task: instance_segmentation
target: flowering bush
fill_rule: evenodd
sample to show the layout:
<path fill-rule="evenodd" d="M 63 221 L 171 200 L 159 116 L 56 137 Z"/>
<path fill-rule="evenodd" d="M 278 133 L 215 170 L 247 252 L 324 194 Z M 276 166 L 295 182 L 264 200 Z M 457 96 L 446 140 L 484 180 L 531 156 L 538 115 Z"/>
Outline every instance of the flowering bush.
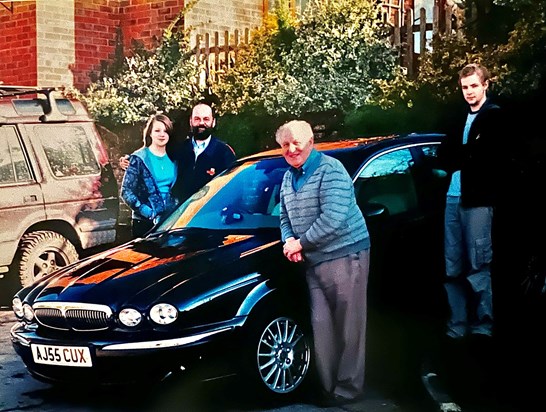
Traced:
<path fill-rule="evenodd" d="M 403 87 L 407 82 L 399 68 L 397 51 L 390 43 L 386 25 L 379 18 L 379 4 L 372 0 L 353 0 L 323 1 L 315 0 L 309 4 L 300 20 L 290 19 L 281 2 L 277 8 L 277 21 L 269 19 L 267 24 L 256 33 L 250 46 L 241 56 L 240 62 L 223 77 L 221 82 L 213 86 L 213 90 L 220 98 L 222 112 L 236 113 L 245 107 L 274 115 L 289 114 L 298 115 L 308 112 L 320 112 L 334 109 L 345 111 L 367 104 L 375 103 L 389 106 L 392 94 L 387 84 L 394 82 Z"/>
<path fill-rule="evenodd" d="M 190 108 L 192 104 L 202 96 L 203 89 L 199 81 L 199 67 L 189 46 L 189 31 L 174 33 L 170 30 L 166 30 L 157 49 L 153 52 L 142 50 L 136 51 L 132 57 L 126 57 L 120 71 L 114 75 L 106 76 L 91 84 L 84 93 L 74 90 L 69 91 L 76 97 L 85 102 L 91 114 L 101 123 L 117 125 L 124 124 L 135 124 L 144 120 L 152 113 L 159 111 L 169 112 L 175 110 L 184 110 Z"/>

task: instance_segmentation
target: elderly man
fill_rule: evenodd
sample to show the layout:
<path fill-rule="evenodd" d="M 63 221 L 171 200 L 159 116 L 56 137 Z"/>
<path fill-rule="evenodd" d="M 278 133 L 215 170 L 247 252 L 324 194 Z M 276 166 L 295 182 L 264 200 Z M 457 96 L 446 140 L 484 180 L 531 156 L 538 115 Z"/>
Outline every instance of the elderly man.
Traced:
<path fill-rule="evenodd" d="M 362 395 L 364 382 L 365 360 L 365 340 L 367 309 L 367 283 L 368 279 L 370 239 L 364 218 L 356 203 L 352 181 L 344 167 L 338 160 L 314 150 L 313 130 L 308 122 L 295 120 L 282 125 L 276 132 L 276 140 L 282 149 L 283 156 L 291 167 L 284 175 L 281 188 L 281 201 L 280 224 L 284 246 L 284 255 L 292 262 L 304 261 L 306 265 L 306 278 L 310 294 L 312 327 L 314 336 L 316 364 L 323 391 L 319 401 L 321 405 L 334 406 L 354 401 Z"/>

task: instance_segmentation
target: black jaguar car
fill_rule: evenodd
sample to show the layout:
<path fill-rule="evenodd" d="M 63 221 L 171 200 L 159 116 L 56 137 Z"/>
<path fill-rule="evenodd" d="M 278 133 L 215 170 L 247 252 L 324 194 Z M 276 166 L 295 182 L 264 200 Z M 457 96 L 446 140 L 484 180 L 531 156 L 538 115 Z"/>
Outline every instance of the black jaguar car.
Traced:
<path fill-rule="evenodd" d="M 270 395 L 288 395 L 300 388 L 312 369 L 313 342 L 308 320 L 307 297 L 302 265 L 289 262 L 283 257 L 279 226 L 279 188 L 287 165 L 279 151 L 273 150 L 242 159 L 195 194 L 148 235 L 64 267 L 18 292 L 13 300 L 13 309 L 19 321 L 11 330 L 13 346 L 35 378 L 52 382 L 90 381 L 106 384 L 159 380 L 217 358 Z M 389 363 L 398 370 L 403 359 L 419 346 L 406 332 L 413 327 L 422 330 L 431 326 L 430 318 L 438 318 L 440 277 L 437 272 L 441 251 L 442 205 L 446 184 L 446 173 L 435 167 L 436 151 L 444 136 L 433 134 L 411 134 L 317 143 L 316 148 L 339 159 L 353 178 L 358 203 L 364 212 L 371 235 L 372 251 L 369 285 L 368 369 L 386 369 Z"/>

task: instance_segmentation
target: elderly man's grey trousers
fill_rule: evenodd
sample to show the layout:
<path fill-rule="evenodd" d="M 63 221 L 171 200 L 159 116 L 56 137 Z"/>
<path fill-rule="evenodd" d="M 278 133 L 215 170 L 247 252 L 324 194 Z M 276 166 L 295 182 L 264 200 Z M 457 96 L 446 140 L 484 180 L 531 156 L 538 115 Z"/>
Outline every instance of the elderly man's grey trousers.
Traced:
<path fill-rule="evenodd" d="M 323 262 L 315 266 L 308 268 L 306 277 L 310 293 L 311 305 L 311 318 L 314 337 L 316 366 L 324 390 L 329 393 L 351 399 L 361 395 L 363 390 L 365 369 L 365 351 L 367 308 L 367 288 L 369 269 L 369 249 L 330 261 Z"/>

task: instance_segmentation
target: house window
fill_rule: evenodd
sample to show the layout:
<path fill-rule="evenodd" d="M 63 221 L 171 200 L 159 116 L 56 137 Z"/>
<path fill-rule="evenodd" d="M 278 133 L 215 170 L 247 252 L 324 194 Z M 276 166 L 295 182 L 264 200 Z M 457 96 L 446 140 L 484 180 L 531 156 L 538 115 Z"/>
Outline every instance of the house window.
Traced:
<path fill-rule="evenodd" d="M 383 21 L 391 24 L 394 26 L 400 27 L 403 25 L 404 11 L 404 0 L 382 0 L 382 13 Z"/>

